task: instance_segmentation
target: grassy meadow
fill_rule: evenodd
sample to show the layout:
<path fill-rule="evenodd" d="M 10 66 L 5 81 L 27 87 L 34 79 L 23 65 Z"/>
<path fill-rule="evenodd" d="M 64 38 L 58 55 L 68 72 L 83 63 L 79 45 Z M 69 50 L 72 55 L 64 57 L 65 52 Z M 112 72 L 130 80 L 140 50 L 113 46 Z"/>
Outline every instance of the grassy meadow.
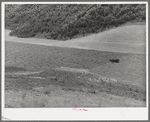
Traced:
<path fill-rule="evenodd" d="M 20 43 L 8 42 L 6 40 L 5 45 L 5 87 L 5 107 L 71 107 L 140 107 L 145 106 L 146 96 L 145 66 L 145 61 L 146 55 L 144 54 L 121 53 L 101 51 L 80 49 L 63 47 L 47 46 Z M 89 71 L 87 72 L 74 72 L 76 71 L 71 72 L 66 70 L 65 67 L 77 69 L 84 69 Z M 120 59 L 120 63 L 111 63 L 109 59 L 116 58 Z M 63 70 L 57 70 L 60 68 L 65 69 Z M 116 79 L 112 81 L 111 79 Z"/>

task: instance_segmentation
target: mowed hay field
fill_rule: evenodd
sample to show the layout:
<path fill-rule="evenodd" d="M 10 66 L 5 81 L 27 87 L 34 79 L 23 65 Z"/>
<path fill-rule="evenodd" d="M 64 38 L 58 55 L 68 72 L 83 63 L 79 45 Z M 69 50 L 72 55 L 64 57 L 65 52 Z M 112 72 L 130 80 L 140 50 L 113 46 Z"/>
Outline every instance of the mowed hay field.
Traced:
<path fill-rule="evenodd" d="M 123 53 L 106 51 L 92 50 L 73 48 L 54 46 L 39 45 L 33 44 L 17 43 L 5 41 L 5 107 L 61 107 L 146 107 L 146 53 Z M 114 58 L 120 59 L 120 63 L 113 63 L 109 61 Z"/>
<path fill-rule="evenodd" d="M 146 85 L 145 76 L 145 69 L 144 71 L 145 64 L 144 60 L 145 56 L 144 54 L 131 54 L 115 53 L 99 51 L 88 50 L 56 47 L 35 45 L 9 42 L 6 42 L 6 59 L 5 57 L 6 67 L 5 87 L 6 93 L 6 107 L 18 107 L 16 106 L 25 107 L 61 107 L 68 107 L 97 106 L 101 107 L 112 106 L 145 106 L 146 95 L 145 92 Z M 67 67 L 79 69 L 86 69 L 91 70 L 91 74 L 71 72 L 65 71 L 60 71 L 54 68 L 58 67 Z M 33 72 L 41 72 L 38 74 L 20 75 L 12 75 L 14 71 L 15 72 L 25 72 L 24 74 L 28 71 Z M 102 80 L 103 77 L 117 79 L 117 83 L 108 83 Z M 120 58 L 120 63 L 114 64 L 109 61 L 110 58 Z M 44 97 L 47 101 L 47 103 L 42 102 L 37 98 L 30 100 L 33 96 L 37 97 L 36 95 L 37 93 L 40 98 Z M 95 104 L 95 99 L 87 101 L 85 100 L 90 98 L 90 95 L 94 95 L 94 97 L 100 96 L 96 102 Z M 64 102 L 65 101 L 64 94 L 70 94 L 74 96 L 75 101 L 73 101 L 72 97 L 67 96 L 67 103 Z M 57 98 L 57 104 L 50 104 L 48 101 L 55 102 L 51 94 Z M 117 104 L 115 98 L 113 100 L 113 96 L 117 96 L 122 98 L 116 98 L 121 103 Z M 53 86 L 56 87 L 59 87 L 59 90 L 48 88 Z M 82 97 L 75 97 L 75 95 L 80 96 L 81 94 L 86 96 L 86 98 Z M 25 103 L 23 102 L 23 98 L 30 102 Z M 30 105 L 31 101 L 33 102 L 37 101 L 37 103 Z M 100 66 L 105 67 L 101 69 L 103 71 L 99 71 Z M 59 100 L 60 98 L 64 99 L 63 103 Z M 10 98 L 14 100 L 14 102 L 10 102 Z M 83 105 L 83 99 L 87 103 Z M 19 93 L 20 99 L 18 95 L 11 95 Z M 54 94 L 52 91 L 60 93 Z M 51 97 L 46 97 L 47 93 Z M 66 91 L 62 96 L 62 92 Z M 99 74 L 99 76 L 94 74 L 94 73 Z M 36 88 L 42 91 L 35 90 Z M 103 102 L 100 100 L 99 99 L 103 99 Z M 127 66 L 131 64 L 131 67 Z M 57 79 L 53 79 L 54 76 Z M 128 102 L 124 102 L 126 99 Z M 135 104 L 131 101 L 133 100 Z M 105 66 L 108 65 L 108 68 Z M 12 74 L 8 74 L 11 72 Z M 110 97 L 106 96 L 110 95 Z M 47 89 L 47 91 L 44 90 Z M 108 103 L 108 105 L 105 104 Z"/>

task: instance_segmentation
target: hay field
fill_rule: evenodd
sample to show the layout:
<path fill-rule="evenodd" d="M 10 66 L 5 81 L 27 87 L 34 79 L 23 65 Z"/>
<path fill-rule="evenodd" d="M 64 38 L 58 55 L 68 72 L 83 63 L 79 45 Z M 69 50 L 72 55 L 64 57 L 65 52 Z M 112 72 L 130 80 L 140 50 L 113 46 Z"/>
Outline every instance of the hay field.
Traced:
<path fill-rule="evenodd" d="M 141 49 L 144 52 L 140 53 L 138 52 L 136 53 L 118 52 L 114 51 L 110 52 L 103 50 L 91 50 L 75 48 L 61 47 L 57 45 L 50 46 L 46 45 L 42 45 L 19 43 L 10 42 L 11 38 L 9 37 L 10 40 L 6 40 L 5 45 L 5 96 L 5 107 L 72 107 L 142 107 L 146 106 L 146 66 L 145 62 L 146 56 L 143 49 L 134 44 L 134 46 Z M 120 63 L 113 63 L 108 60 L 113 58 L 116 58 L 120 60 Z M 107 38 L 112 38 L 107 36 Z M 84 42 L 86 46 L 87 43 Z M 80 72 L 77 70 L 80 69 Z"/>

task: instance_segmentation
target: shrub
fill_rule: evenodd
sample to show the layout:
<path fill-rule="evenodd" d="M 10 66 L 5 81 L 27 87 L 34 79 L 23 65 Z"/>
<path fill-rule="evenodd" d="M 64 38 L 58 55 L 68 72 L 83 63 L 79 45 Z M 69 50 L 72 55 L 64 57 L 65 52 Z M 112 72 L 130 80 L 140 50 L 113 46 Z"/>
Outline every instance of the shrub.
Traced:
<path fill-rule="evenodd" d="M 117 5 L 113 4 L 109 5 L 105 4 L 100 5 L 76 4 L 63 4 L 57 5 L 53 4 L 49 5 L 32 5 L 25 4 L 19 6 L 18 9 L 14 9 L 14 12 L 12 13 L 9 11 L 15 6 L 6 6 L 5 27 L 16 31 L 14 31 L 9 35 L 15 35 L 15 36 L 27 38 L 28 37 L 32 37 L 39 33 L 43 34 L 42 38 L 43 37 L 53 39 L 59 39 L 63 40 L 70 39 L 76 36 L 77 35 L 85 35 L 88 33 L 93 33 L 105 30 L 108 28 L 116 27 L 127 22 L 138 21 L 145 21 L 146 19 L 146 7 L 145 5 L 131 4 L 132 5 L 126 4 Z M 51 34 L 46 35 L 44 34 L 49 33 Z"/>

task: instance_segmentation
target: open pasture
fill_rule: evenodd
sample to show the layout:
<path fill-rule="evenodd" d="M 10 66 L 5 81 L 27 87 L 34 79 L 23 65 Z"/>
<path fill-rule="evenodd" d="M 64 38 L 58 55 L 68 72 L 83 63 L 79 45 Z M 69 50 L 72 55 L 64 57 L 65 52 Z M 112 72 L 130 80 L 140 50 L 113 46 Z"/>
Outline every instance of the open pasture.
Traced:
<path fill-rule="evenodd" d="M 5 42 L 6 46 L 5 51 L 5 65 L 6 69 L 5 82 L 6 107 L 66 107 L 80 107 L 87 106 L 112 107 L 116 106 L 120 107 L 139 106 L 145 106 L 146 95 L 145 91 L 146 86 L 145 75 L 145 60 L 146 54 L 141 54 L 121 53 L 90 50 L 62 47 L 47 46 L 43 46 L 31 44 L 17 43 L 9 42 Z M 66 71 L 65 67 L 67 67 L 66 69 L 84 69 L 91 73 L 89 74 L 78 72 L 74 72 Z M 104 77 L 116 79 L 118 83 L 108 83 L 103 80 Z M 16 72 L 38 72 L 34 74 L 23 75 L 12 75 Z M 77 95 L 74 101 L 71 97 L 67 97 L 67 99 L 61 94 L 62 92 L 65 94 Z M 108 60 L 115 58 L 120 59 L 120 63 L 113 63 Z M 95 98 L 85 101 L 89 97 L 96 97 L 99 96 L 98 100 L 94 102 Z M 19 104 L 10 103 L 10 100 L 14 100 L 16 98 Z M 20 95 L 20 98 L 12 97 L 10 93 Z M 57 93 L 57 90 L 51 91 L 51 87 L 55 87 L 59 89 Z M 34 89 L 42 87 L 41 91 L 37 91 Z M 87 98 L 80 97 L 79 99 L 80 94 L 85 95 Z M 27 99 L 29 98 L 35 97 L 35 100 Z M 35 94 L 39 94 L 40 100 L 39 99 Z M 58 69 L 63 67 L 64 71 Z M 24 102 L 23 103 L 24 99 L 29 101 Z M 119 104 L 116 104 L 117 102 L 119 98 Z M 45 99 L 46 103 L 41 100 Z M 64 100 L 60 101 L 60 97 Z M 57 79 L 53 79 L 54 76 Z M 20 91 L 23 94 L 19 94 Z M 50 97 L 46 97 L 47 94 Z M 26 96 L 27 92 L 29 94 Z M 124 101 L 126 98 L 126 103 Z M 131 102 L 127 102 L 128 101 L 133 101 Z M 56 98 L 55 100 L 52 98 Z M 64 101 L 68 100 L 68 102 Z"/>
<path fill-rule="evenodd" d="M 90 35 L 85 37 L 77 38 L 66 41 L 51 40 L 38 38 L 18 38 L 9 36 L 10 31 L 6 30 L 5 33 L 5 93 L 5 107 L 43 107 L 146 107 L 146 37 L 146 28 L 145 23 L 130 24 L 99 33 Z M 113 62 L 116 58 L 119 62 Z"/>

